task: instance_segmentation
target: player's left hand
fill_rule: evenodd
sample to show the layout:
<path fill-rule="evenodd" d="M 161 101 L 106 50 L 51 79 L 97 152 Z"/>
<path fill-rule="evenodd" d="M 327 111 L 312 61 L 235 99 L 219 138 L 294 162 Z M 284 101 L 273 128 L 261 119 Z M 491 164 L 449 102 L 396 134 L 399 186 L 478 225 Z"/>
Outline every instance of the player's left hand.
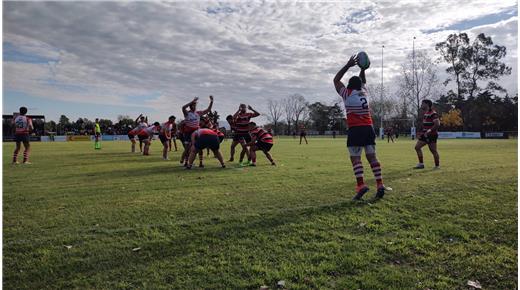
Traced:
<path fill-rule="evenodd" d="M 210 94 L 209 98 L 212 102 L 213 100 L 213 96 L 211 95 Z"/>

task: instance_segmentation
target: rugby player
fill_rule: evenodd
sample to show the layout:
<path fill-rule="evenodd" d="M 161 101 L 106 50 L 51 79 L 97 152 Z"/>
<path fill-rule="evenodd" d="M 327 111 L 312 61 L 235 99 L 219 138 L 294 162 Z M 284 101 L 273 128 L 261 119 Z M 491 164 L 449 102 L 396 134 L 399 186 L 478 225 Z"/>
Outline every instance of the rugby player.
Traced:
<path fill-rule="evenodd" d="M 343 100 L 346 109 L 348 130 L 347 145 L 350 157 L 357 183 L 356 190 L 356 194 L 353 199 L 360 200 L 369 189 L 364 181 L 361 157 L 363 149 L 365 150 L 365 155 L 370 165 L 376 181 L 377 191 L 375 198 L 382 198 L 385 193 L 385 187 L 383 183 L 381 165 L 376 157 L 375 142 L 376 135 L 373 128 L 371 115 L 368 100 L 368 94 L 365 88 L 366 81 L 365 74 L 365 69 L 362 68 L 359 76 L 352 76 L 349 80 L 347 88 L 341 81 L 347 70 L 356 65 L 356 60 L 353 55 L 347 63 L 336 75 L 333 80 L 336 90 Z"/>
<path fill-rule="evenodd" d="M 264 153 L 267 158 L 271 163 L 274 167 L 276 164 L 269 152 L 273 146 L 273 136 L 263 129 L 259 127 L 257 127 L 256 123 L 252 122 L 249 125 L 251 137 L 251 141 L 248 145 L 251 147 L 250 152 L 252 163 L 249 165 L 256 166 L 256 151 L 260 150 Z"/>
<path fill-rule="evenodd" d="M 422 101 L 421 108 L 424 112 L 423 117 L 423 125 L 422 132 L 419 136 L 415 148 L 419 162 L 413 169 L 422 169 L 424 168 L 422 148 L 427 145 L 434 158 L 435 165 L 434 169 L 440 169 L 440 160 L 439 155 L 437 149 L 438 129 L 440 125 L 440 121 L 439 117 L 437 113 L 433 108 L 433 101 L 427 99 Z"/>
<path fill-rule="evenodd" d="M 15 129 L 15 136 L 16 146 L 14 151 L 13 156 L 12 164 L 16 165 L 20 163 L 17 160 L 18 154 L 21 148 L 22 142 L 24 146 L 23 159 L 23 164 L 32 164 L 29 162 L 30 146 L 30 139 L 29 134 L 34 128 L 32 123 L 32 119 L 26 116 L 28 109 L 25 107 L 19 107 L 19 114 L 15 114 L 13 117 L 13 122 Z"/>

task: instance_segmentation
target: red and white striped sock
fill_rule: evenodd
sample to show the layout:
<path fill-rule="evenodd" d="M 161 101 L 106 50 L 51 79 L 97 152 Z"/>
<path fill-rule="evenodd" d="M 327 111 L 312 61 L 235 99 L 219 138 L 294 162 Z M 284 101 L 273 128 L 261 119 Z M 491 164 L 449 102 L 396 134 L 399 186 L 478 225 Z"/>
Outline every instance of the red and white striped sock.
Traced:
<path fill-rule="evenodd" d="M 23 156 L 24 154 L 23 161 L 24 163 L 28 161 L 29 156 L 29 152 L 28 150 L 24 150 Z"/>
<path fill-rule="evenodd" d="M 383 185 L 382 172 L 381 166 L 379 162 L 377 161 L 370 164 L 372 171 L 376 180 L 377 185 L 378 187 L 382 185 Z"/>
<path fill-rule="evenodd" d="M 352 164 L 353 166 L 354 174 L 356 178 L 358 186 L 364 184 L 363 171 L 363 166 L 361 162 L 356 162 Z"/>
<path fill-rule="evenodd" d="M 18 152 L 14 152 L 13 155 L 13 163 L 16 163 L 17 162 Z"/>

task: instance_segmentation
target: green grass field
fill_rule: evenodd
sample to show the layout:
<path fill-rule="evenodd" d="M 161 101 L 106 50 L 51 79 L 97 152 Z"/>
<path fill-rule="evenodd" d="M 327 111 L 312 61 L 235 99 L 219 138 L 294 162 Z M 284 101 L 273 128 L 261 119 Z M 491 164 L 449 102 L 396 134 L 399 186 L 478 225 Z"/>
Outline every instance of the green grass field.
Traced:
<path fill-rule="evenodd" d="M 395 144 L 379 143 L 377 148 L 386 185 L 395 189 L 379 202 L 352 203 L 354 180 L 343 137 L 337 139 L 313 138 L 308 146 L 298 144 L 291 138 L 278 140 L 272 152 L 279 165 L 272 168 L 263 155 L 259 156 L 258 167 L 239 168 L 232 164 L 226 169 L 220 169 L 215 158 L 206 158 L 206 169 L 183 170 L 178 161 L 180 153 L 174 151 L 171 161 L 161 161 L 158 141 L 152 147 L 152 155 L 147 157 L 129 153 L 130 142 L 104 142 L 102 151 L 94 151 L 91 142 L 33 143 L 32 165 L 10 166 L 13 143 L 3 145 L 3 287 L 8 289 L 257 289 L 263 285 L 275 288 L 278 280 L 284 280 L 288 289 L 465 289 L 467 280 L 479 280 L 484 289 L 517 289 L 517 140 L 439 140 L 442 170 L 433 172 L 432 155 L 425 150 L 426 169 L 418 172 L 411 169 L 417 163 L 412 140 L 400 140 Z M 365 175 L 372 188 L 368 197 L 374 194 L 374 181 L 369 167 L 365 161 Z M 223 142 L 224 158 L 229 157 L 229 142 Z"/>

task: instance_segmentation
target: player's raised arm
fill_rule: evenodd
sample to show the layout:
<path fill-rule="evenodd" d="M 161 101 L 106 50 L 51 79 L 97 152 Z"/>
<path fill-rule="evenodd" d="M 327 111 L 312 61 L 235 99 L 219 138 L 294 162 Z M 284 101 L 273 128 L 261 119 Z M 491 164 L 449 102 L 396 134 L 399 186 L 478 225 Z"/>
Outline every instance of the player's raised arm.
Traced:
<path fill-rule="evenodd" d="M 198 98 L 199 97 L 195 97 L 192 101 L 184 105 L 182 108 L 183 115 L 186 117 L 188 112 L 187 109 L 190 105 L 196 102 L 197 102 Z"/>
<path fill-rule="evenodd" d="M 142 114 L 141 114 L 136 118 L 135 123 L 138 124 L 139 122 L 139 120 L 142 116 Z"/>
<path fill-rule="evenodd" d="M 255 114 L 250 117 L 255 117 L 260 116 L 260 113 L 255 110 L 249 105 L 248 108 L 250 110 Z"/>
<path fill-rule="evenodd" d="M 233 121 L 235 122 L 238 115 L 239 115 L 240 111 L 240 105 L 239 108 L 233 116 Z"/>
<path fill-rule="evenodd" d="M 355 57 L 356 56 L 352 56 L 347 63 L 335 76 L 333 81 L 337 92 L 340 93 L 340 90 L 346 86 L 341 82 L 341 80 L 344 75 L 350 67 L 354 66 L 356 62 Z"/>
<path fill-rule="evenodd" d="M 359 76 L 363 84 L 366 84 L 365 70 L 367 70 L 362 68 L 361 69 Z"/>
<path fill-rule="evenodd" d="M 211 112 L 212 107 L 213 103 L 213 97 L 211 94 L 209 97 L 210 101 L 209 105 L 207 109 L 203 111 L 202 112 L 203 115 L 208 113 Z"/>

